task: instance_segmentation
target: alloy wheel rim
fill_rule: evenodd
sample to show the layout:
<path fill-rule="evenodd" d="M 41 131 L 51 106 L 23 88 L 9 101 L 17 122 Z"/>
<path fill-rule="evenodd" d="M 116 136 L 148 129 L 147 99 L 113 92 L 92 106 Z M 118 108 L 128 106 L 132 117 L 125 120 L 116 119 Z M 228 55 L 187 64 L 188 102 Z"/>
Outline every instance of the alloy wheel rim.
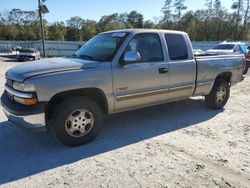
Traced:
<path fill-rule="evenodd" d="M 222 104 L 224 101 L 225 100 L 227 91 L 226 92 L 226 87 L 222 86 L 218 88 L 220 89 L 217 90 L 216 96 L 216 100 L 217 104 Z"/>
<path fill-rule="evenodd" d="M 93 127 L 94 123 L 94 119 L 93 114 L 89 111 L 85 109 L 76 109 L 78 110 L 74 110 L 67 118 L 65 122 L 65 128 L 68 134 L 73 137 L 81 137 L 89 133 Z"/>

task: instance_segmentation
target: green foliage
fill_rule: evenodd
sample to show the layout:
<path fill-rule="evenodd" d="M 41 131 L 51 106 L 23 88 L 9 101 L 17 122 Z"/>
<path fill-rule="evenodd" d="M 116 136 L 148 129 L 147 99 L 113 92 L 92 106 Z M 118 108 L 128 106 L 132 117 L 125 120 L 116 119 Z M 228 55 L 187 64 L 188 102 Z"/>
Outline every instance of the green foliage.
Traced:
<path fill-rule="evenodd" d="M 97 34 L 97 25 L 96 21 L 90 20 L 83 20 L 80 31 L 80 36 L 81 40 L 85 41 L 88 40 L 96 34 Z"/>
<path fill-rule="evenodd" d="M 184 5 L 186 4 L 184 4 L 186 0 L 176 0 L 174 1 L 174 5 L 173 5 L 175 10 L 173 11 L 175 11 L 175 15 L 174 16 L 177 21 L 179 21 L 181 19 L 182 15 L 182 11 L 186 10 L 187 8 L 188 7 Z"/>
<path fill-rule="evenodd" d="M 120 27 L 119 23 L 118 22 L 118 17 L 119 17 L 118 13 L 113 14 L 104 16 L 102 16 L 102 17 L 98 23 L 97 24 L 98 32 L 102 32 L 110 30 L 119 29 Z"/>
<path fill-rule="evenodd" d="M 166 0 L 162 9 L 162 18 L 158 21 L 145 20 L 142 14 L 136 11 L 132 11 L 129 13 L 116 13 L 109 15 L 102 16 L 98 23 L 94 20 L 84 19 L 78 16 L 71 17 L 66 23 L 62 22 L 56 22 L 48 24 L 47 20 L 43 20 L 45 36 L 46 40 L 57 40 L 80 41 L 84 41 L 88 40 L 97 33 L 111 30 L 129 28 L 144 28 L 182 30 L 187 32 L 192 40 L 223 40 L 227 39 L 244 40 L 250 40 L 250 0 L 233 0 L 232 9 L 230 12 L 223 7 L 220 0 L 206 0 L 204 9 L 201 9 L 194 12 L 190 11 L 184 12 L 187 8 L 185 5 L 185 0 Z M 0 12 L 0 40 L 41 40 L 40 27 L 37 12 L 33 11 L 23 11 L 19 9 L 13 9 L 10 11 L 6 11 Z"/>
<path fill-rule="evenodd" d="M 51 40 L 65 40 L 66 30 L 65 26 L 63 22 L 56 22 L 52 24 L 53 25 L 48 26 L 48 39 Z"/>
<path fill-rule="evenodd" d="M 142 14 L 137 12 L 138 11 L 132 11 L 127 17 L 128 19 L 127 20 L 130 25 L 134 28 L 142 28 L 143 26 L 143 22 L 144 18 Z"/>
<path fill-rule="evenodd" d="M 162 21 L 166 23 L 170 23 L 172 20 L 172 0 L 166 0 L 163 8 L 162 9 L 163 17 Z"/>

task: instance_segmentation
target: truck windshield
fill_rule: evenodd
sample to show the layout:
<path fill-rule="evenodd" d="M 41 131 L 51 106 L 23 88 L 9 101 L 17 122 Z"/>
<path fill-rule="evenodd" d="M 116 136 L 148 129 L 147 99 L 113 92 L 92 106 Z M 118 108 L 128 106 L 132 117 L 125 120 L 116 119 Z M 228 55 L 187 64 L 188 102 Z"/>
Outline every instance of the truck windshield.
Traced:
<path fill-rule="evenodd" d="M 124 40 L 127 36 L 128 33 L 120 32 L 114 32 L 112 33 L 108 33 L 100 34 L 94 37 L 90 40 L 77 51 L 73 56 L 73 57 L 82 59 L 86 60 L 101 61 L 112 61 L 112 58 L 113 60 L 115 54 Z"/>
<path fill-rule="evenodd" d="M 234 48 L 234 44 L 219 44 L 214 47 L 211 49 L 225 50 L 232 50 Z"/>

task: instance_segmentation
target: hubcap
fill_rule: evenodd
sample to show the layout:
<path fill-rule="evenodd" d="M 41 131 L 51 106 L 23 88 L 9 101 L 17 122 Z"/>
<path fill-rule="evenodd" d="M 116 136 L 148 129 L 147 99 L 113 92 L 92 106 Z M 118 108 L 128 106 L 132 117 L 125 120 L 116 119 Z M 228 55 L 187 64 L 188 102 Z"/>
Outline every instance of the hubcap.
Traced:
<path fill-rule="evenodd" d="M 226 97 L 226 88 L 223 86 L 221 86 L 217 91 L 216 96 L 216 100 L 217 104 L 219 104 L 223 103 Z"/>
<path fill-rule="evenodd" d="M 89 133 L 93 126 L 94 122 L 94 118 L 91 112 L 85 109 L 78 109 L 74 111 L 67 117 L 65 124 L 65 128 L 68 134 L 73 137 L 81 137 Z"/>

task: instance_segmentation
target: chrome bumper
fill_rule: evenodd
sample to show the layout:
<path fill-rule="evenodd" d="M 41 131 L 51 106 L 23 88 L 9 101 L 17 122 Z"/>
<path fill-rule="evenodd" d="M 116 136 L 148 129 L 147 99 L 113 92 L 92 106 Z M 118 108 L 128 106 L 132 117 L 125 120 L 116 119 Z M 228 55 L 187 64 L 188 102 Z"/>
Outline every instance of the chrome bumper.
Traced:
<path fill-rule="evenodd" d="M 14 115 L 12 114 L 2 107 L 2 108 L 8 119 L 10 121 L 16 125 L 19 126 L 26 128 L 32 129 L 35 128 L 45 128 L 45 113 L 37 114 L 33 115 L 21 116 Z"/>

